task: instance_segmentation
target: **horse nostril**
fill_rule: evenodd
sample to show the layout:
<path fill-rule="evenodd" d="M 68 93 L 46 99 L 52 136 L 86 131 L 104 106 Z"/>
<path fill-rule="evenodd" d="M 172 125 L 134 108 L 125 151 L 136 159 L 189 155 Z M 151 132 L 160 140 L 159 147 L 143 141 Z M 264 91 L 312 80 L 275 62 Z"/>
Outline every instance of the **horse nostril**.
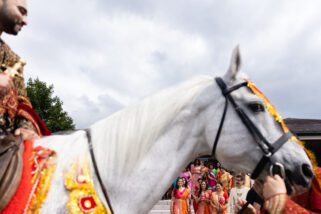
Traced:
<path fill-rule="evenodd" d="M 304 175 L 308 178 L 311 178 L 312 179 L 314 175 L 313 176 L 313 171 L 312 170 L 308 164 L 303 164 L 302 167 L 302 171 Z"/>

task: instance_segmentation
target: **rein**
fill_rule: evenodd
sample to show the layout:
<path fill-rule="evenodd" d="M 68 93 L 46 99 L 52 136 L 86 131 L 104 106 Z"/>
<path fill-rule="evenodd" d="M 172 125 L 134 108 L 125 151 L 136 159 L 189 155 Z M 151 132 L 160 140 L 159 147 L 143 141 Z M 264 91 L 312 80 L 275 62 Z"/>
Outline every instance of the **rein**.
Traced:
<path fill-rule="evenodd" d="M 114 214 L 113 208 L 112 208 L 109 196 L 108 196 L 106 188 L 102 181 L 98 168 L 94 152 L 93 147 L 92 140 L 91 136 L 90 129 L 85 129 L 87 140 L 89 148 L 90 154 L 94 169 L 96 175 L 100 186 L 103 193 L 105 199 L 111 212 L 111 214 Z"/>
<path fill-rule="evenodd" d="M 270 163 L 271 165 L 270 171 L 273 172 L 273 166 L 279 167 L 281 172 L 282 170 L 285 175 L 283 166 L 279 163 L 274 163 L 271 158 L 292 136 L 291 132 L 284 133 L 280 138 L 276 140 L 273 144 L 268 141 L 259 130 L 257 127 L 250 119 L 243 109 L 236 103 L 234 99 L 231 95 L 232 92 L 247 85 L 247 82 L 240 83 L 236 85 L 229 88 L 227 86 L 223 79 L 219 77 L 216 77 L 215 80 L 220 88 L 222 93 L 225 98 L 225 104 L 218 131 L 215 138 L 213 147 L 212 152 L 212 156 L 215 157 L 216 149 L 223 128 L 227 110 L 230 102 L 234 109 L 243 123 L 246 127 L 263 153 L 263 156 L 251 174 L 251 179 L 256 179 L 261 173 L 267 164 Z"/>

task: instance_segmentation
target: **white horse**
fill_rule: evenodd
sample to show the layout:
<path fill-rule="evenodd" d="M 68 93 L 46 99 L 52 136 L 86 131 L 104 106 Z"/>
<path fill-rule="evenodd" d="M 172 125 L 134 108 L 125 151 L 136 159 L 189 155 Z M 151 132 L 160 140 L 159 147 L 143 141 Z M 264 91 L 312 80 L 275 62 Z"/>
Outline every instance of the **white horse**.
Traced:
<path fill-rule="evenodd" d="M 94 150 L 99 171 L 101 175 L 103 184 L 107 189 L 113 209 L 116 214 L 138 214 L 147 213 L 160 198 L 183 168 L 191 161 L 201 155 L 210 155 L 213 147 L 213 142 L 217 132 L 223 111 L 225 100 L 220 89 L 212 77 L 205 76 L 194 79 L 172 88 L 167 89 L 136 104 L 126 108 L 94 124 L 90 128 Z M 215 153 L 216 158 L 229 170 L 252 173 L 263 154 L 260 148 L 254 141 L 252 136 L 240 119 L 233 108 L 228 107 L 225 122 Z M 63 172 L 69 168 L 75 159 L 89 155 L 88 142 L 85 131 L 81 130 L 67 135 L 56 135 L 37 140 L 35 144 L 50 148 L 56 151 L 58 155 L 57 169 L 53 177 L 51 188 L 41 210 L 42 213 L 66 213 L 66 204 L 68 200 L 68 196 L 64 186 Z M 251 120 L 258 128 L 261 133 L 271 142 L 275 142 L 283 133 L 279 125 L 267 111 L 253 112 L 247 105 L 254 102 L 263 104 L 261 99 L 255 95 L 245 86 L 231 93 L 235 100 L 245 111 Z M 301 168 L 312 168 L 310 161 L 302 148 L 294 142 L 289 141 L 272 156 L 273 160 L 283 164 L 287 171 L 292 172 L 292 184 L 305 186 L 310 183 L 312 176 Z M 223 79 L 229 87 L 237 84 L 247 79 L 245 75 L 239 72 L 240 62 L 239 48 L 236 48 L 233 52 L 230 66 Z M 94 183 L 102 201 L 105 201 L 96 176 L 94 176 Z M 260 176 L 264 177 L 269 173 L 266 166 Z M 95 174 L 92 165 L 91 166 L 92 174 Z"/>

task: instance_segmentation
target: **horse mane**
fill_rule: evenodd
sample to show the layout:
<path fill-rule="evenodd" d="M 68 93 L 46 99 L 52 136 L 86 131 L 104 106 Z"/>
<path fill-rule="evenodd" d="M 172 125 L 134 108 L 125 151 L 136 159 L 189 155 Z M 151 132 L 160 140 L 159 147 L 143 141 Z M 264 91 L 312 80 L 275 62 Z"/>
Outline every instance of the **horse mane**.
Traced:
<path fill-rule="evenodd" d="M 146 98 L 142 101 L 117 112 L 109 117 L 93 124 L 91 128 L 93 135 L 93 142 L 97 142 L 95 146 L 97 151 L 105 151 L 100 152 L 102 156 L 97 158 L 103 161 L 103 165 L 108 167 L 108 171 L 118 173 L 120 175 L 129 174 L 134 166 L 139 166 L 138 162 L 147 154 L 153 145 L 171 125 L 177 114 L 192 103 L 194 98 L 205 88 L 213 82 L 213 77 L 205 76 L 200 76 L 177 86 L 166 89 L 155 95 Z"/>

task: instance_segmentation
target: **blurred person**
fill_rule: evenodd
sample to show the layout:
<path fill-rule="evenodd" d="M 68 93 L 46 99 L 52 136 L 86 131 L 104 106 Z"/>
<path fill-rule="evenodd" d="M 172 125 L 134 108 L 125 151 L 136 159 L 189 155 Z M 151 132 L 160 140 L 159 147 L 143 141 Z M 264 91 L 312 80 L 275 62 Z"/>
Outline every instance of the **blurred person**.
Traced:
<path fill-rule="evenodd" d="M 204 180 L 203 179 L 200 185 L 200 190 L 198 195 L 196 198 L 197 204 L 198 202 L 198 207 L 196 213 L 197 214 L 210 214 L 210 200 L 211 192 L 212 191 L 208 190 L 207 182 Z"/>
<path fill-rule="evenodd" d="M 270 213 L 281 214 L 297 214 L 295 213 L 306 214 L 321 213 L 321 190 L 320 186 L 321 170 L 319 167 L 319 170 L 312 182 L 312 185 L 310 189 L 304 193 L 300 195 L 292 197 L 288 196 L 285 184 L 282 178 L 278 175 L 272 176 L 268 176 L 265 181 L 261 184 L 261 188 L 259 187 L 255 189 L 258 194 L 264 199 L 264 210 Z M 246 213 L 256 213 L 254 207 L 250 205 L 246 210 Z M 238 203 L 238 210 L 247 202 L 244 200 L 240 200 Z M 255 186 L 257 182 L 253 185 Z"/>
<path fill-rule="evenodd" d="M 202 169 L 200 160 L 199 159 L 195 159 L 194 163 L 192 164 L 191 165 L 192 182 L 192 188 L 195 188 L 196 185 L 198 185 L 198 180 L 201 176 L 201 169 Z M 195 190 L 193 189 L 192 189 L 193 191 Z"/>
<path fill-rule="evenodd" d="M 197 185 L 194 188 L 194 190 L 192 196 L 193 200 L 193 204 L 194 212 L 197 212 L 198 208 L 198 203 L 196 199 L 199 197 L 200 189 L 201 184 L 203 180 L 204 179 L 200 178 L 199 177 Z"/>
<path fill-rule="evenodd" d="M 209 190 L 213 190 L 211 191 L 215 190 L 216 185 L 217 181 L 216 173 L 215 172 L 214 165 L 211 163 L 209 163 L 209 169 L 207 175 L 208 186 Z"/>
<path fill-rule="evenodd" d="M 268 212 L 273 213 L 291 214 L 296 213 L 303 213 L 301 214 L 310 213 L 321 213 L 321 191 L 320 187 L 316 178 L 312 181 L 312 187 L 308 191 L 303 194 L 291 198 L 285 193 L 287 193 L 284 181 L 280 176 L 276 175 L 274 176 L 268 176 L 264 184 L 263 189 L 263 197 L 265 200 L 264 207 Z M 319 173 L 321 172 L 319 167 Z M 320 173 L 316 177 L 321 175 Z"/>
<path fill-rule="evenodd" d="M 188 187 L 191 191 L 193 187 L 192 179 L 192 175 L 190 169 L 190 165 L 188 165 L 183 172 L 180 173 L 180 177 L 184 177 L 188 184 Z"/>
<path fill-rule="evenodd" d="M 201 161 L 201 165 L 200 163 L 201 167 L 201 176 L 203 179 L 207 179 L 207 175 L 208 171 L 207 162 Z"/>
<path fill-rule="evenodd" d="M 222 186 L 224 190 L 225 191 L 229 194 L 230 189 L 231 185 L 231 181 L 232 175 L 223 168 L 221 168 L 221 171 L 219 179 L 218 179 L 222 185 Z"/>
<path fill-rule="evenodd" d="M 185 180 L 185 185 L 184 187 L 184 182 L 185 178 L 183 177 L 179 177 L 177 180 L 176 185 L 172 192 L 171 206 L 170 207 L 171 214 L 189 214 L 190 212 L 190 202 L 189 204 L 190 196 L 190 192 L 187 186 L 187 182 Z"/>
<path fill-rule="evenodd" d="M 250 189 L 251 188 L 246 187 L 245 184 L 245 176 L 247 176 L 243 173 L 239 173 L 235 175 L 235 187 L 232 188 L 230 192 L 228 203 L 228 213 L 234 214 L 237 211 L 236 206 L 237 203 L 240 198 L 244 200 L 246 199 L 247 194 Z"/>
<path fill-rule="evenodd" d="M 216 186 L 216 191 L 211 193 L 211 214 L 227 214 L 227 210 L 228 194 L 224 189 L 221 183 L 218 182 Z"/>

